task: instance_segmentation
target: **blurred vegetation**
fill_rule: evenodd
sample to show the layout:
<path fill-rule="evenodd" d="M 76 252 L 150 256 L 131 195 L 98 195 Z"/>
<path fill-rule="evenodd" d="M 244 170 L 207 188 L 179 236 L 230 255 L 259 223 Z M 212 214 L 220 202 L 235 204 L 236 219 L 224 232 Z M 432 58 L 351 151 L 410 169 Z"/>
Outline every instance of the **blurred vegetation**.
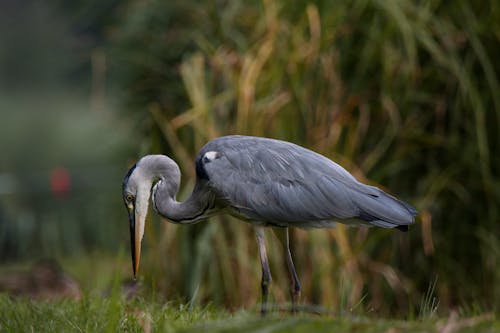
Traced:
<path fill-rule="evenodd" d="M 100 249 L 114 252 L 127 233 L 119 223 L 110 223 L 121 219 L 120 185 L 123 167 L 132 149 L 128 135 L 129 125 L 116 113 L 112 98 L 107 97 L 104 85 L 95 82 L 95 76 L 102 79 L 104 68 L 91 58 L 99 44 L 97 32 L 83 34 L 74 24 L 74 17 L 46 2 L 32 1 L 1 1 L 0 6 L 0 244 L 0 265 L 19 260 L 36 260 L 41 258 L 85 255 Z"/>
<path fill-rule="evenodd" d="M 188 1 L 173 3 L 156 0 L 119 2 L 106 0 L 101 10 L 94 1 L 69 6 L 53 1 L 79 27 L 94 39 L 87 51 L 91 64 L 79 64 L 93 74 L 89 79 L 91 87 L 109 86 L 120 102 L 121 118 L 134 124 L 128 133 L 140 148 L 134 158 L 147 153 L 165 153 L 177 160 L 183 172 L 184 189 L 181 198 L 188 196 L 195 180 L 193 162 L 196 152 L 207 140 L 224 134 L 243 134 L 273 137 L 298 143 L 336 160 L 359 179 L 381 187 L 413 204 L 420 212 L 417 224 L 406 234 L 385 230 L 338 227 L 330 230 L 292 231 L 292 249 L 303 288 L 303 302 L 322 305 L 339 312 L 360 307 L 369 312 L 398 314 L 419 313 L 424 316 L 451 308 L 496 309 L 500 306 L 500 229 L 500 161 L 498 133 L 500 126 L 499 62 L 500 54 L 500 5 L 494 0 L 473 3 L 466 1 L 297 1 L 293 6 L 283 1 Z M 211 222 L 188 227 L 164 223 L 147 224 L 142 272 L 147 284 L 168 298 L 181 297 L 193 304 L 211 302 L 233 308 L 254 305 L 260 297 L 260 266 L 251 226 L 221 215 Z M 279 247 L 269 232 L 269 250 L 274 280 L 272 291 L 276 303 L 288 301 L 286 272 Z M 105 61 L 108 70 L 104 76 L 98 68 Z M 99 89 L 90 89 L 92 96 L 99 96 Z"/>

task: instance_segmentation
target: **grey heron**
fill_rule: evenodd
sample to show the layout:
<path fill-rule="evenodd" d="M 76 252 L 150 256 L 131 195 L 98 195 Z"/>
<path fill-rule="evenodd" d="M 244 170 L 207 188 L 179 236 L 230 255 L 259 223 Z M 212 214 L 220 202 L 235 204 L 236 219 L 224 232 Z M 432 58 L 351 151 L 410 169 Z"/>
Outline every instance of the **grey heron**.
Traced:
<path fill-rule="evenodd" d="M 272 280 L 264 240 L 264 227 L 271 227 L 282 244 L 289 274 L 293 310 L 300 296 L 301 289 L 290 251 L 288 227 L 311 228 L 331 227 L 337 222 L 399 229 L 405 231 L 412 224 L 417 213 L 410 205 L 384 192 L 378 188 L 361 183 L 337 163 L 317 153 L 292 143 L 273 139 L 247 136 L 223 136 L 208 142 L 197 154 L 195 164 L 197 178 L 191 196 L 183 202 L 178 202 L 175 197 L 179 189 L 181 173 L 177 164 L 166 155 L 148 155 L 141 158 L 126 174 L 123 181 L 123 199 L 129 215 L 133 272 L 135 277 L 138 271 L 146 216 L 150 197 L 156 212 L 173 223 L 186 224 L 196 223 L 217 213 L 225 212 L 254 225 L 262 268 L 261 290 L 262 294 L 261 312 L 265 314 L 269 287 Z"/>

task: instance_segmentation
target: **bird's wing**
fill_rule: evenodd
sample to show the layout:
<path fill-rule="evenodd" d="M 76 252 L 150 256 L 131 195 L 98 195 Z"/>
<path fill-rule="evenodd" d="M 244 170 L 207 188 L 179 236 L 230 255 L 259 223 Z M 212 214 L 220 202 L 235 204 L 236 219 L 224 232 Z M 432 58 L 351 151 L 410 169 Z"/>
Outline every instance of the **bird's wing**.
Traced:
<path fill-rule="evenodd" d="M 207 179 L 211 187 L 234 208 L 249 219 L 259 220 L 278 225 L 315 226 L 322 226 L 325 220 L 359 218 L 372 224 L 384 227 L 412 224 L 414 215 L 405 204 L 374 187 L 360 183 L 342 167 L 323 156 L 302 147 L 284 141 L 251 137 L 235 136 L 219 138 L 210 142 L 199 152 L 196 163 L 198 176 Z"/>

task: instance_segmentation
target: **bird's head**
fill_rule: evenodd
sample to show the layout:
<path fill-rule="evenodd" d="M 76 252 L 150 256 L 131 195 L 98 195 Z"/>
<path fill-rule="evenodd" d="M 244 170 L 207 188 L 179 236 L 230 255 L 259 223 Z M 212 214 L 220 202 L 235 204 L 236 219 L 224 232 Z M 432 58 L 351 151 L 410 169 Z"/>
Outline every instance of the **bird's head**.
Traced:
<path fill-rule="evenodd" d="M 159 179 L 165 179 L 165 184 L 171 188 L 175 189 L 178 185 L 180 177 L 180 173 L 177 164 L 165 155 L 147 155 L 139 160 L 136 164 L 129 169 L 123 180 L 123 199 L 128 212 L 130 227 L 131 250 L 134 278 L 138 271 L 140 261 L 141 249 L 141 244 L 144 232 L 145 222 L 147 215 L 152 186 L 155 181 Z"/>

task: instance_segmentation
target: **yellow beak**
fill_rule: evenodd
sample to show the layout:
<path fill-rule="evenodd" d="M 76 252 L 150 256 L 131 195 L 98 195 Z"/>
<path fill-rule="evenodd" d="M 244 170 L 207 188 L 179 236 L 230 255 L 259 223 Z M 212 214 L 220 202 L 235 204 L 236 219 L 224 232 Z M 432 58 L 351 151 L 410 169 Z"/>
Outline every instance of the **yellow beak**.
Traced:
<path fill-rule="evenodd" d="M 141 246 L 144 229 L 145 216 L 141 216 L 135 209 L 133 206 L 129 208 L 129 218 L 130 228 L 131 250 L 132 262 L 134 278 L 135 279 L 139 269 L 140 260 L 141 252 Z"/>

